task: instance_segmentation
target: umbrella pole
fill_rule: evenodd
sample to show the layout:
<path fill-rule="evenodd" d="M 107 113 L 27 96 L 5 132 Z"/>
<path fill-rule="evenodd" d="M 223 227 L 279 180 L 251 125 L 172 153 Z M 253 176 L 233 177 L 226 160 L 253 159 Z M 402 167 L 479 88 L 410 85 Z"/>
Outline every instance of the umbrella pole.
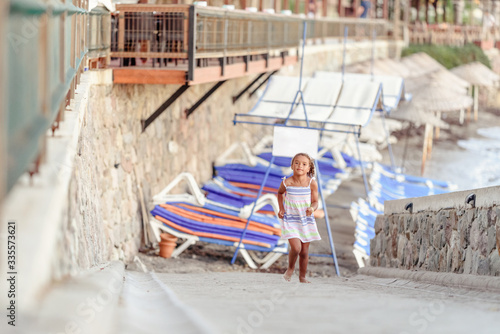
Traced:
<path fill-rule="evenodd" d="M 460 113 L 459 122 L 461 126 L 464 122 L 465 115 L 465 111 L 463 108 L 460 111 Z"/>
<path fill-rule="evenodd" d="M 408 147 L 408 143 L 410 134 L 410 130 L 412 126 L 412 124 L 410 121 L 407 129 L 405 143 L 403 155 L 403 158 L 401 166 L 401 171 L 404 172 L 404 167 L 406 159 Z"/>
<path fill-rule="evenodd" d="M 428 150 L 427 157 L 429 160 L 431 159 L 433 143 L 433 127 L 434 126 L 430 125 L 429 137 L 428 144 Z M 436 130 L 438 129 L 437 127 Z"/>
<path fill-rule="evenodd" d="M 474 121 L 477 121 L 478 119 L 478 100 L 479 90 L 477 85 L 475 85 L 474 88 L 474 97 L 473 101 L 474 111 Z"/>
<path fill-rule="evenodd" d="M 422 160 L 421 171 L 421 175 L 423 176 L 425 168 L 425 165 L 427 157 L 428 139 L 428 134 L 430 130 L 430 126 L 431 125 L 427 124 L 425 126 L 424 138 L 422 154 Z"/>
<path fill-rule="evenodd" d="M 440 134 L 440 129 L 437 125 L 435 128 L 435 138 L 438 139 Z M 436 117 L 439 119 L 441 119 L 441 112 L 436 112 Z"/>

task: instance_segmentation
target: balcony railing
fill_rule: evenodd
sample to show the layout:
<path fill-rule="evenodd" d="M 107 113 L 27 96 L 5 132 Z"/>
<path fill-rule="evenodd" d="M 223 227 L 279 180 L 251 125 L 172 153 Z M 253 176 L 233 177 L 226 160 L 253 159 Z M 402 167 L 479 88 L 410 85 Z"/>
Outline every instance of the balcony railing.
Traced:
<path fill-rule="evenodd" d="M 371 39 L 375 30 L 377 39 L 389 39 L 389 31 L 387 22 L 383 20 L 355 19 L 351 18 L 327 19 L 305 19 L 298 16 L 255 13 L 245 11 L 187 5 L 117 5 L 117 14 L 112 18 L 111 49 L 111 57 L 119 60 L 111 63 L 113 67 L 123 67 L 138 66 L 142 68 L 185 67 L 188 81 L 193 79 L 193 74 L 196 68 L 211 66 L 220 66 L 223 73 L 225 64 L 251 61 L 257 59 L 267 59 L 287 55 L 290 51 L 299 47 L 303 34 L 304 21 L 307 22 L 307 39 L 320 43 L 326 43 L 332 39 L 343 39 L 344 29 L 348 27 L 348 39 Z"/>
<path fill-rule="evenodd" d="M 409 26 L 410 38 L 410 43 L 415 44 L 434 44 L 438 45 L 461 46 L 467 43 L 471 43 L 475 41 L 483 40 L 487 37 L 481 26 L 467 26 L 443 24 L 435 25 L 427 25 L 424 23 L 416 23 Z"/>

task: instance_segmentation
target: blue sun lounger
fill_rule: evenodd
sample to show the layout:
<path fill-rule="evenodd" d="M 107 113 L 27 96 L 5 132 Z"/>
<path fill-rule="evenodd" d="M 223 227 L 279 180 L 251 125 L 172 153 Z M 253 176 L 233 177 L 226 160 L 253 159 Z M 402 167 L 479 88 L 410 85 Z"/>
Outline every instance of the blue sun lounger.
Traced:
<path fill-rule="evenodd" d="M 160 242 L 160 232 L 167 232 L 183 240 L 182 244 L 177 247 L 171 257 L 176 257 L 191 245 L 200 241 L 233 247 L 237 247 L 253 205 L 249 205 L 239 208 L 226 203 L 220 203 L 209 199 L 205 197 L 191 175 L 187 173 L 182 173 L 173 180 L 169 185 L 153 198 L 156 205 L 151 212 L 150 226 L 157 241 Z M 246 232 L 240 251 L 244 259 L 251 268 L 256 269 L 260 264 L 263 269 L 270 267 L 281 255 L 287 252 L 287 243 L 280 238 L 279 220 L 275 215 L 271 216 L 255 213 L 251 217 L 250 227 Z M 270 204 L 274 212 L 279 211 L 276 196 L 268 194 L 260 197 L 257 201 L 256 211 Z M 186 181 L 191 193 L 175 194 L 169 194 L 182 181 Z M 255 252 L 264 252 L 269 253 L 261 259 Z"/>

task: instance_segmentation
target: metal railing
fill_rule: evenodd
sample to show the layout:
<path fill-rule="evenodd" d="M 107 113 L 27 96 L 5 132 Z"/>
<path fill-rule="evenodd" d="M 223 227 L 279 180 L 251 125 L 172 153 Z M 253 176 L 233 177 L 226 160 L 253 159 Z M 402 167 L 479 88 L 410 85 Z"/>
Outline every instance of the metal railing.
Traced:
<path fill-rule="evenodd" d="M 428 25 L 417 23 L 419 24 L 413 24 L 409 26 L 410 39 L 410 43 L 415 44 L 434 44 L 438 45 L 461 46 L 467 43 L 480 40 L 484 40 L 486 37 L 481 26 L 467 26 L 443 24 L 437 25 Z"/>
<path fill-rule="evenodd" d="M 6 163 L 6 191 L 10 190 L 21 175 L 27 171 L 33 173 L 38 171 L 38 164 L 42 162 L 47 130 L 51 128 L 55 130 L 62 119 L 64 108 L 72 96 L 79 78 L 79 73 L 83 71 L 83 62 L 86 52 L 88 15 L 86 11 L 73 5 L 70 1 L 63 3 L 57 0 L 49 2 L 41 0 L 10 0 L 5 21 L 1 22 L 8 38 L 0 49 L 3 53 L 6 71 L 5 77 L 6 87 L 5 96 L 8 100 L 5 113 L 7 121 L 0 125 L 7 134 L 7 157 L 1 161 Z"/>
<path fill-rule="evenodd" d="M 313 39 L 322 42 L 334 38 L 343 39 L 345 26 L 349 28 L 348 37 L 358 39 L 371 39 L 375 29 L 378 39 L 388 39 L 389 33 L 387 21 L 379 20 L 345 18 L 333 19 L 305 19 L 298 16 L 248 12 L 239 10 L 229 10 L 212 7 L 200 7 L 189 5 L 117 5 L 117 13 L 112 20 L 111 57 L 121 58 L 120 66 L 135 66 L 135 57 L 143 58 L 145 66 L 150 59 L 190 59 L 190 64 L 195 64 L 197 59 L 236 57 L 258 55 L 266 55 L 298 48 L 302 39 L 303 21 L 307 20 L 307 39 Z M 148 63 L 154 67 L 157 62 L 153 61 Z"/>

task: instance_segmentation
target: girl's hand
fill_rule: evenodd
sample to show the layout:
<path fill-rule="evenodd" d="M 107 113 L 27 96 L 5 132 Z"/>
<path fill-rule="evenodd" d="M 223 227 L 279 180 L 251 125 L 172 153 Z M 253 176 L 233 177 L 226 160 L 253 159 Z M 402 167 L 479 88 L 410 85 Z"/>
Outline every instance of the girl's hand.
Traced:
<path fill-rule="evenodd" d="M 306 215 L 309 216 L 313 214 L 314 213 L 314 209 L 312 207 L 308 207 L 306 210 Z"/>
<path fill-rule="evenodd" d="M 278 214 L 278 218 L 283 219 L 285 212 L 284 210 L 280 210 Z"/>

